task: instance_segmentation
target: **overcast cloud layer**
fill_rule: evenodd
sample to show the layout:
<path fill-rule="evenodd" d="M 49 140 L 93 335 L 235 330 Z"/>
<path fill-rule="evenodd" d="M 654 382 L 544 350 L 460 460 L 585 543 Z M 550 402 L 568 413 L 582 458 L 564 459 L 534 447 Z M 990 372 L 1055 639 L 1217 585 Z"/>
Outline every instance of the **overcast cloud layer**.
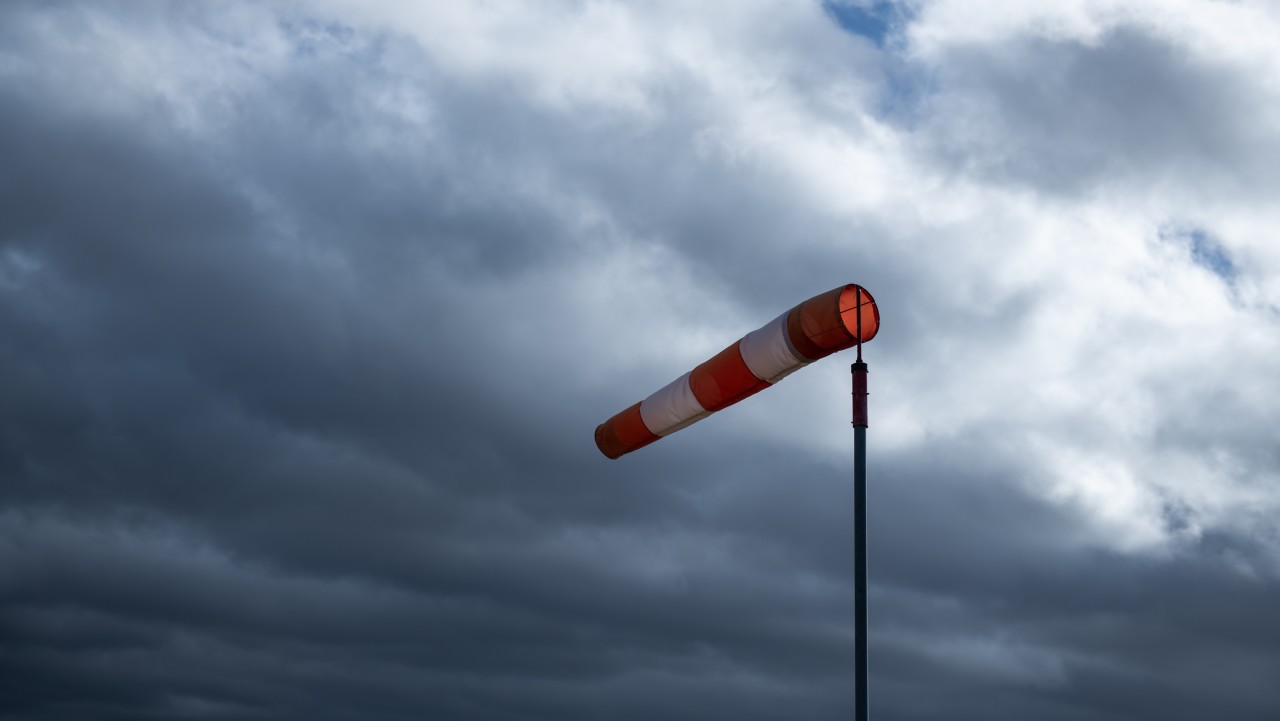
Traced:
<path fill-rule="evenodd" d="M 865 351 L 870 365 L 871 705 L 877 719 L 1277 719 L 1280 709 L 1280 453 L 1280 11 L 1270 2 L 904 0 L 900 2 L 401 3 L 8 2 L 0 5 L 0 719 L 846 719 L 853 706 L 852 492 L 847 359 L 829 359 L 728 411 L 620 461 L 604 460 L 592 443 L 593 427 L 800 300 L 848 281 L 866 285 L 879 300 L 884 329 Z"/>

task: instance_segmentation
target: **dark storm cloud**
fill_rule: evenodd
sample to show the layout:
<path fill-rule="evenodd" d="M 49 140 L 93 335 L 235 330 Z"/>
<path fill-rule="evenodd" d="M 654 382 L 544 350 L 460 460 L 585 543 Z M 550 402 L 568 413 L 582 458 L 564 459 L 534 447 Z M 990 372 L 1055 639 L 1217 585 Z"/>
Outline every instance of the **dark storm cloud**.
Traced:
<path fill-rule="evenodd" d="M 654 115 L 540 105 L 501 80 L 466 78 L 405 34 L 326 19 L 279 19 L 264 9 L 227 26 L 215 11 L 65 6 L 10 5 L 3 42 L 14 61 L 0 81 L 0 671 L 4 718 L 835 718 L 850 715 L 852 665 L 850 492 L 842 459 L 753 433 L 745 421 L 718 417 L 646 454 L 610 464 L 590 444 L 594 424 L 632 399 L 599 379 L 607 363 L 640 393 L 682 371 L 683 358 L 658 366 L 628 329 L 666 322 L 661 297 L 642 307 L 611 269 L 620 255 L 664 252 L 660 291 L 680 295 L 679 273 L 701 278 L 753 319 L 861 271 L 876 282 L 898 327 L 881 338 L 883 359 L 907 359 L 940 327 L 963 326 L 981 341 L 1030 323 L 1040 295 L 1012 293 L 976 310 L 929 286 L 930 271 L 906 264 L 912 248 L 878 250 L 862 238 L 912 236 L 870 216 L 833 264 L 830 249 L 851 230 L 769 166 L 698 151 L 698 134 L 723 121 L 703 79 L 687 68 L 665 72 L 652 90 Z M 874 461 L 875 704 L 883 718 L 1109 718 L 1130 713 L 1194 719 L 1217 707 L 1235 718 L 1266 718 L 1278 631 L 1267 609 L 1278 592 L 1263 540 L 1219 529 L 1162 554 L 1118 554 L 1093 536 L 1083 511 L 1030 494 L 1037 470 L 994 429 L 883 452 Z M 95 89 L 90 64 L 125 70 L 128 49 L 182 73 L 186 43 L 201 48 L 194 73 L 222 81 L 168 96 L 163 65 Z M 867 48 L 820 34 L 820 46 L 855 64 Z M 278 56 L 245 60 L 240 49 L 277 44 Z M 1179 650 L 1190 648 L 1214 661 L 1208 671 Z M 761 398 L 741 417 L 778 410 Z M 1172 499 L 1169 524 L 1187 524 Z"/>
<path fill-rule="evenodd" d="M 450 177 L 496 156 L 518 171 L 523 159 L 469 120 L 520 110 L 501 101 L 469 106 L 464 91 L 429 88 L 449 103 L 443 138 L 401 164 L 340 141 L 363 128 L 342 100 L 351 86 L 380 80 L 320 56 L 314 74 L 293 68 L 262 97 L 247 94 L 223 137 L 193 144 L 161 111 L 139 133 L 134 118 L 96 119 L 33 80 L 5 97 L 5 250 L 13 278 L 5 293 L 5 353 L 6 620 L 11 712 L 44 716 L 235 715 L 282 717 L 435 713 L 460 718 L 515 714 L 555 718 L 623 709 L 637 717 L 699 715 L 699 707 L 801 709 L 838 705 L 840 644 L 790 617 L 794 598 L 743 554 L 764 543 L 683 528 L 701 516 L 681 491 L 689 478 L 653 479 L 625 467 L 603 481 L 589 425 L 612 398 L 552 410 L 547 419 L 580 429 L 568 438 L 531 425 L 519 412 L 536 406 L 537 387 L 555 376 L 543 349 L 506 345 L 512 322 L 535 309 L 515 298 L 478 303 L 456 291 L 468 277 L 479 295 L 553 257 L 567 229 L 481 171 Z M 698 578 L 680 580 L 685 545 L 716 549 Z M 547 120 L 532 116 L 550 137 L 504 139 L 517 145 L 565 144 Z M 657 578 L 631 569 L 653 555 Z M 829 692 L 809 700 L 800 689 L 815 683 Z M 832 612 L 831 600 L 809 593 L 808 603 Z"/>

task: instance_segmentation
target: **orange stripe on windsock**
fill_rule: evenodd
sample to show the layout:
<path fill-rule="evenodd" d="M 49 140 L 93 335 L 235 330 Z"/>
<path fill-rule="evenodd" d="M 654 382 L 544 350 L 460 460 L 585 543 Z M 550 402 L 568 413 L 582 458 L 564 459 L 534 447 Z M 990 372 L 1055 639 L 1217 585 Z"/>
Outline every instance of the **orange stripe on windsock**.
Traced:
<path fill-rule="evenodd" d="M 739 342 L 735 342 L 712 358 L 696 367 L 691 374 L 689 382 L 693 392 L 699 403 L 709 412 L 714 412 L 740 401 L 769 386 L 768 382 L 755 376 L 744 361 L 739 349 Z"/>
<path fill-rule="evenodd" d="M 808 360 L 815 361 L 839 351 L 849 348 L 857 343 L 858 305 L 859 295 L 862 300 L 862 333 L 864 342 L 875 336 L 879 326 L 878 310 L 870 294 L 858 286 L 848 285 L 814 297 L 798 305 L 789 312 L 787 319 L 788 336 L 794 348 Z"/>
<path fill-rule="evenodd" d="M 640 414 L 640 403 L 637 403 L 597 427 L 595 437 L 598 448 L 610 459 L 614 459 L 658 440 L 661 437 L 653 433 L 645 426 Z"/>

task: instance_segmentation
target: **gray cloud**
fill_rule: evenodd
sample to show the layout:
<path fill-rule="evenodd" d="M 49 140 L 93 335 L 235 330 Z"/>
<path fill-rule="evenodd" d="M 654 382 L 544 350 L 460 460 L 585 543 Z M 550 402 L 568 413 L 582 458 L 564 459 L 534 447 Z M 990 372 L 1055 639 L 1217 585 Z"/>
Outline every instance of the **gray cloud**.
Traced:
<path fill-rule="evenodd" d="M 1098 38 L 1044 37 L 1020 39 L 1004 46 L 962 45 L 949 50 L 936 68 L 943 91 L 927 99 L 937 141 L 927 146 L 931 157 L 944 160 L 958 172 L 1033 187 L 1040 191 L 1074 195 L 1106 192 L 1119 186 L 1179 184 L 1189 177 L 1214 194 L 1249 194 L 1276 185 L 1275 159 L 1267 150 L 1276 144 L 1271 128 L 1256 121 L 1273 103 L 1264 86 L 1226 62 L 1209 60 L 1145 27 L 1118 25 Z"/>
<path fill-rule="evenodd" d="M 1121 28 L 1095 47 L 1033 40 L 958 49 L 922 101 L 898 99 L 897 72 L 927 75 L 905 29 L 877 47 L 843 32 L 821 7 L 746 7 L 730 21 L 657 6 L 646 16 L 615 6 L 553 10 L 555 28 L 514 14 L 530 48 L 583 26 L 610 42 L 563 66 L 550 51 L 528 60 L 481 9 L 394 22 L 378 7 L 310 10 L 10 4 L 0 16 L 0 496 L 0 716 L 7 718 L 838 718 L 852 707 L 852 541 L 843 372 L 837 359 L 620 463 L 603 460 L 589 441 L 595 424 L 800 298 L 847 280 L 871 285 L 887 323 L 873 347 L 873 696 L 877 717 L 1102 719 L 1130 716 L 1267 718 L 1276 707 L 1276 502 L 1266 330 L 1273 329 L 1257 247 L 1208 210 L 1204 225 L 1171 224 L 1168 197 L 1120 224 L 1152 235 L 1118 244 L 1134 261 L 1081 262 L 1061 238 L 1075 216 L 1114 211 L 1079 194 L 1098 179 L 1197 183 L 1252 152 L 1259 130 L 1229 112 L 1260 101 L 1235 74 L 1187 59 L 1172 44 Z M 1142 340 L 1168 331 L 1144 306 L 1075 327 L 1067 300 L 1127 292 L 1143 278 L 1159 278 L 1243 332 L 1198 340 L 1208 358 L 1230 354 L 1229 374 L 1209 369 L 1190 390 L 1177 382 L 1193 363 L 1151 357 Z M 1098 390 L 1059 387 L 1099 352 Z M 1088 288 L 1048 273 L 1092 267 Z M 1010 194 L 1029 190 L 1040 204 L 1024 214 Z M 430 34 L 436 26 L 467 28 L 467 41 Z M 1212 268 L 1214 249 L 1232 262 L 1232 279 Z M 910 181 L 868 190 L 866 176 Z M 883 112 L 896 102 L 911 104 L 911 119 Z M 1183 412 L 1204 407 L 1210 428 Z"/>

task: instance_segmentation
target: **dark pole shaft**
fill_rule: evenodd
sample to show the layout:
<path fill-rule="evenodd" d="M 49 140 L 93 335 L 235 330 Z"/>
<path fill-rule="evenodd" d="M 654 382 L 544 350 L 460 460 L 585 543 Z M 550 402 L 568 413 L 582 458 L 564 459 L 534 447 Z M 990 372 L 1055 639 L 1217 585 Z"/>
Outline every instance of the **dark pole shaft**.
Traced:
<path fill-rule="evenodd" d="M 868 692 L 867 687 L 868 665 L 867 640 L 867 526 L 866 503 L 866 451 L 865 447 L 867 422 L 867 365 L 860 360 L 851 367 L 853 386 L 853 423 L 855 435 L 854 455 L 855 507 L 855 602 L 856 648 L 855 668 L 856 674 L 856 721 L 868 721 Z"/>

